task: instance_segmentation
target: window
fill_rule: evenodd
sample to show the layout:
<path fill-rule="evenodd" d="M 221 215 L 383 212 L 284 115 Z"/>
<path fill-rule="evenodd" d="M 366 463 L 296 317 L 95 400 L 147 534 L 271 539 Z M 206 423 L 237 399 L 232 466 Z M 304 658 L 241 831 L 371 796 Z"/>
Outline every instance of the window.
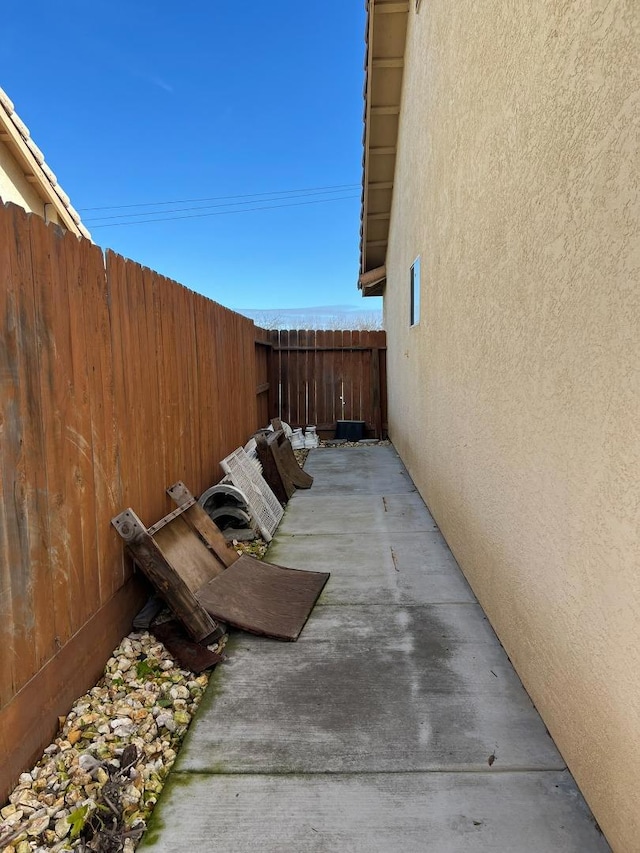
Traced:
<path fill-rule="evenodd" d="M 413 326 L 418 324 L 420 320 L 420 257 L 418 257 L 411 266 L 410 273 L 410 325 Z"/>

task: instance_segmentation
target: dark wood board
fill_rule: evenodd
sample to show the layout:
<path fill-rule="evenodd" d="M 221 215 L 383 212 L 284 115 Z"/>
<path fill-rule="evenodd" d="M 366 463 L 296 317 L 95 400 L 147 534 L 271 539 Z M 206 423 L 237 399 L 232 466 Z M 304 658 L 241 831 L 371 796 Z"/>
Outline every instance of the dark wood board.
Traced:
<path fill-rule="evenodd" d="M 295 491 L 295 487 L 291 481 L 287 478 L 282 476 L 275 461 L 273 442 L 269 440 L 269 436 L 259 433 L 255 435 L 257 455 L 263 470 L 263 476 L 267 483 L 274 493 L 280 503 L 286 504 Z"/>
<path fill-rule="evenodd" d="M 289 439 L 283 433 L 278 436 L 272 445 L 272 452 L 274 457 L 275 463 L 282 478 L 291 482 L 296 488 L 309 489 L 313 483 L 313 477 L 305 471 L 298 463 Z"/>
<path fill-rule="evenodd" d="M 258 560 L 244 554 L 228 569 L 197 592 L 196 597 L 205 610 L 213 617 L 248 632 L 283 640 L 294 641 L 298 638 L 321 592 L 330 576 L 326 573 L 307 571 L 283 567 Z"/>

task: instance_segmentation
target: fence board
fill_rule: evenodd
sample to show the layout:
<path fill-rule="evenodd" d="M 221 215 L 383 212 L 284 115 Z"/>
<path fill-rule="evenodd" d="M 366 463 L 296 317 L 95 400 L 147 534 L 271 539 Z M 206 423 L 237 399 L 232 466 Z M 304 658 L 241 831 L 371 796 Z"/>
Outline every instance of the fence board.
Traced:
<path fill-rule="evenodd" d="M 263 427 L 269 423 L 271 411 L 271 374 L 270 370 L 271 348 L 267 330 L 256 329 L 255 353 L 256 357 L 255 369 L 256 373 L 256 384 L 257 406 L 258 423 Z"/>
<path fill-rule="evenodd" d="M 90 256 L 92 247 L 89 241 L 77 240 L 71 243 L 67 253 L 67 275 L 68 279 L 73 382 L 74 423 L 67 425 L 66 440 L 75 446 L 73 477 L 67 497 L 80 517 L 81 547 L 77 565 L 79 586 L 81 590 L 77 607 L 78 615 L 76 625 L 83 625 L 101 607 L 99 574 L 97 570 L 96 487 L 94 472 L 93 445 L 92 391 L 89 379 L 89 350 L 97 343 L 90 338 L 87 327 L 88 319 L 96 310 L 93 294 L 88 292 L 87 284 L 92 274 Z M 98 454 L 103 449 L 94 448 Z"/>
<path fill-rule="evenodd" d="M 61 311 L 60 300 L 61 275 L 67 266 L 59 267 L 59 253 L 63 234 L 57 233 L 52 244 L 45 223 L 33 218 L 31 222 L 31 250 L 38 345 L 37 361 L 40 380 L 39 395 L 44 441 L 42 460 L 45 483 L 46 506 L 42 510 L 41 519 L 47 535 L 47 565 L 50 587 L 50 597 L 47 607 L 53 619 L 53 625 L 44 628 L 43 635 L 51 630 L 49 654 L 53 653 L 72 636 L 73 626 L 68 580 L 67 539 L 63 534 L 64 526 L 60 524 L 60 517 L 67 514 L 64 487 L 64 470 L 59 438 L 63 424 L 59 407 L 68 405 L 68 389 L 65 383 L 62 388 L 58 360 L 67 356 L 70 362 L 69 338 L 62 341 L 57 333 L 59 313 L 64 315 L 63 328 L 68 328 L 68 311 L 65 303 Z"/>
<path fill-rule="evenodd" d="M 110 327 L 109 296 L 102 252 L 84 240 L 80 246 L 86 257 L 88 272 L 85 281 L 81 284 L 85 309 L 84 313 L 88 390 L 91 413 L 91 424 L 90 451 L 93 465 L 94 497 L 95 514 L 92 522 L 95 533 L 94 555 L 98 584 L 98 603 L 103 603 L 119 588 L 113 581 L 112 562 L 118 560 L 118 550 L 111 533 L 102 522 L 113 504 L 120 502 L 120 486 L 118 462 L 118 442 L 115 422 L 113 368 Z"/>
<path fill-rule="evenodd" d="M 17 457 L 13 495 L 18 533 L 22 548 L 21 571 L 16 565 L 12 577 L 12 594 L 18 593 L 14 600 L 17 605 L 15 626 L 16 636 L 14 683 L 21 686 L 24 682 L 23 668 L 29 673 L 35 672 L 51 652 L 53 644 L 53 612 L 50 607 L 52 591 L 48 569 L 46 482 L 44 471 L 44 428 L 39 388 L 39 344 L 36 326 L 36 315 L 30 228 L 30 221 L 24 217 L 14 215 L 15 249 L 12 266 L 14 277 L 19 349 L 33 352 L 32 359 L 19 359 L 18 376 L 21 427 L 19 452 Z M 44 623 L 44 631 L 35 630 L 41 619 Z"/>
<path fill-rule="evenodd" d="M 281 389 L 280 384 L 281 368 L 281 354 L 279 348 L 279 332 L 276 330 L 271 330 L 268 336 L 271 346 L 269 352 L 269 381 L 270 385 L 269 394 L 269 418 L 279 415 L 281 411 Z"/>
<path fill-rule="evenodd" d="M 357 367 L 359 354 L 352 354 L 348 360 L 345 357 L 345 349 L 352 346 L 352 334 L 350 330 L 342 330 L 341 334 L 342 338 L 342 349 L 340 353 L 340 370 L 343 380 L 343 392 L 345 405 L 344 416 L 347 419 L 356 419 L 357 414 L 354 408 L 353 401 L 353 375 Z"/>
<path fill-rule="evenodd" d="M 25 587 L 28 575 L 25 571 L 28 555 L 22 545 L 20 526 L 22 503 L 19 492 L 18 466 L 23 429 L 20 394 L 20 329 L 15 282 L 17 278 L 14 259 L 15 233 L 9 214 L 5 213 L 1 223 L 0 237 L 5 248 L 0 269 L 0 307 L 3 325 L 0 341 L 0 375 L 2 395 L 2 463 L 0 467 L 3 500 L 2 515 L 2 585 L 0 589 L 0 633 L 3 653 L 0 657 L 0 698 L 3 702 L 16 691 L 16 661 L 25 644 L 25 628 L 19 626 L 20 613 L 27 591 Z M 29 651 L 28 665 L 34 665 Z"/>

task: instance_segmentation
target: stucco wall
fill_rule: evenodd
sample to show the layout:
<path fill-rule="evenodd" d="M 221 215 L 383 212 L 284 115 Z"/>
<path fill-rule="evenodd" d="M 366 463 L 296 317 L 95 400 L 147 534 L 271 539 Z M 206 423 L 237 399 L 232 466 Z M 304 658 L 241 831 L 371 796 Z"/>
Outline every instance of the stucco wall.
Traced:
<path fill-rule="evenodd" d="M 0 199 L 4 202 L 11 202 L 16 203 L 30 212 L 34 212 L 47 219 L 47 221 L 58 222 L 59 218 L 53 206 L 49 204 L 46 218 L 44 203 L 35 189 L 26 179 L 22 170 L 5 144 L 0 141 Z"/>
<path fill-rule="evenodd" d="M 640 5 L 634 0 L 545 0 L 529 4 L 490 0 L 456 3 L 428 0 L 410 14 L 397 168 L 387 265 L 385 320 L 388 337 L 390 433 L 615 851 L 640 850 L 640 330 Z M 416 255 L 422 256 L 422 320 L 409 329 L 409 268 Z"/>

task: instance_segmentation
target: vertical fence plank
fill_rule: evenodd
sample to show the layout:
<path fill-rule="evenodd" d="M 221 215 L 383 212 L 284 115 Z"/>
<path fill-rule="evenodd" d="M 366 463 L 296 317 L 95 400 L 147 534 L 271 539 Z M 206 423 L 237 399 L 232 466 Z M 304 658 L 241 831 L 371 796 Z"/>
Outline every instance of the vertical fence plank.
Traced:
<path fill-rule="evenodd" d="M 185 307 L 184 324 L 184 332 L 185 354 L 184 363 L 186 374 L 186 398 L 181 425 L 183 440 L 188 448 L 186 475 L 183 479 L 190 483 L 198 483 L 200 479 L 199 448 L 198 450 L 199 436 L 197 431 L 198 391 L 198 376 L 197 353 L 195 334 L 195 315 L 194 294 L 188 290 L 183 294 Z M 162 489 L 163 493 L 166 488 L 171 483 L 164 483 Z"/>
<path fill-rule="evenodd" d="M 215 326 L 215 343 L 214 356 L 216 368 L 219 376 L 215 402 L 216 410 L 216 446 L 222 449 L 225 426 L 224 418 L 226 414 L 224 406 L 227 394 L 226 371 L 226 363 L 228 346 L 227 335 L 227 330 L 223 321 L 224 316 L 221 306 L 216 304 L 213 309 Z M 218 459 L 213 467 L 212 473 L 213 481 L 218 480 L 220 472 Z"/>
<path fill-rule="evenodd" d="M 79 288 L 82 294 L 82 321 L 85 330 L 81 355 L 85 363 L 88 428 L 90 423 L 90 431 L 82 444 L 87 460 L 91 462 L 92 479 L 86 488 L 92 493 L 94 517 L 88 521 L 85 534 L 87 540 L 84 558 L 92 561 L 95 568 L 92 610 L 109 599 L 117 588 L 112 579 L 111 561 L 117 556 L 116 544 L 109 528 L 109 522 L 120 502 L 117 438 L 114 412 L 111 335 L 107 285 L 102 252 L 87 241 L 81 241 L 78 245 L 81 261 Z"/>
<path fill-rule="evenodd" d="M 195 313 L 196 323 L 197 365 L 198 369 L 199 397 L 198 411 L 192 414 L 200 437 L 199 447 L 199 480 L 189 488 L 200 491 L 214 482 L 215 474 L 211 461 L 217 455 L 219 440 L 216 422 L 219 416 L 218 401 L 219 396 L 217 367 L 215 355 L 215 341 L 216 331 L 215 314 L 208 309 L 206 297 L 199 297 Z"/>
<path fill-rule="evenodd" d="M 163 486 L 159 487 L 157 477 L 153 484 L 153 494 L 149 495 L 150 511 L 154 517 L 160 517 L 169 504 L 163 490 L 171 483 L 164 483 L 166 466 L 166 441 L 161 392 L 164 382 L 159 353 L 159 325 L 158 308 L 156 292 L 159 285 L 159 276 L 153 271 L 147 268 L 142 269 L 142 287 L 144 295 L 144 315 L 146 330 L 144 357 L 146 365 L 145 388 L 145 419 L 150 425 L 147 434 L 147 456 L 151 450 L 156 463 L 155 470 L 161 473 Z"/>
<path fill-rule="evenodd" d="M 300 386 L 301 382 L 300 367 L 300 354 L 298 350 L 299 331 L 290 329 L 288 332 L 288 353 L 290 361 L 289 375 L 290 379 L 289 384 L 289 400 L 291 411 L 291 423 L 298 427 L 303 426 L 300 410 Z"/>
<path fill-rule="evenodd" d="M 36 670 L 56 651 L 55 611 L 52 606 L 53 590 L 47 468 L 47 423 L 50 410 L 41 393 L 42 370 L 47 360 L 46 332 L 42 325 L 38 294 L 42 286 L 48 286 L 48 253 L 46 243 L 46 226 L 35 218 L 27 220 L 14 216 L 14 230 L 24 255 L 16 268 L 20 308 L 21 327 L 23 333 L 18 357 L 24 366 L 21 391 L 26 403 L 26 412 L 23 408 L 22 457 L 24 461 L 24 482 L 19 476 L 14 483 L 20 486 L 16 493 L 24 489 L 28 526 L 27 531 L 29 560 L 27 569 L 31 603 L 30 616 L 25 625 L 34 648 Z M 19 683 L 25 681 L 29 674 L 17 659 Z"/>
<path fill-rule="evenodd" d="M 289 338 L 289 334 L 288 330 L 280 330 L 278 334 L 278 349 L 280 357 L 280 365 L 281 369 L 280 378 L 282 418 L 294 428 L 292 420 L 292 412 L 289 393 L 290 385 L 291 362 L 288 350 Z"/>
<path fill-rule="evenodd" d="M 75 629 L 71 604 L 69 561 L 68 553 L 70 549 L 69 527 L 70 505 L 65 489 L 64 455 L 61 451 L 66 425 L 66 408 L 69 404 L 68 394 L 71 372 L 70 336 L 66 293 L 67 287 L 64 255 L 66 243 L 61 231 L 55 231 L 52 241 L 49 229 L 33 220 L 32 225 L 32 263 L 33 281 L 36 292 L 36 321 L 38 328 L 40 386 L 39 390 L 44 428 L 44 471 L 46 482 L 47 507 L 44 513 L 48 530 L 48 565 L 51 585 L 49 607 L 53 615 L 53 652 L 62 646 L 72 635 Z"/>
<path fill-rule="evenodd" d="M 66 497 L 80 518 L 80 540 L 75 560 L 78 595 L 75 604 L 75 628 L 83 625 L 100 606 L 99 576 L 95 568 L 97 546 L 95 524 L 95 489 L 92 448 L 92 426 L 90 389 L 88 377 L 87 350 L 94 342 L 87 337 L 86 318 L 93 309 L 86 292 L 86 282 L 89 272 L 88 266 L 87 241 L 69 240 L 66 244 L 67 273 L 70 321 L 72 383 L 71 394 L 74 407 L 68 411 L 65 439 L 70 446 L 72 462 L 67 485 Z M 76 592 L 75 585 L 72 594 Z"/>
<path fill-rule="evenodd" d="M 299 330 L 297 334 L 299 351 L 297 369 L 297 402 L 298 422 L 301 427 L 305 428 L 309 422 L 308 401 L 308 392 L 309 382 L 308 365 L 309 361 L 308 354 L 309 339 L 310 333 L 306 330 Z"/>
<path fill-rule="evenodd" d="M 371 364 L 370 333 L 367 331 L 360 331 L 358 337 L 360 349 L 358 353 L 359 360 L 358 375 L 359 401 L 359 419 L 365 421 L 366 425 L 366 435 L 373 437 L 375 431 L 372 405 L 371 386 Z"/>
<path fill-rule="evenodd" d="M 317 362 L 316 341 L 317 333 L 313 330 L 306 331 L 306 344 L 309 348 L 306 353 L 306 387 L 307 398 L 306 423 L 317 426 L 317 393 L 318 389 L 317 376 Z"/>
<path fill-rule="evenodd" d="M 38 238 L 39 223 L 23 216 L 14 209 L 13 216 L 15 254 L 13 258 L 13 267 L 18 327 L 19 331 L 17 359 L 20 392 L 21 444 L 14 478 L 13 499 L 24 558 L 21 573 L 12 573 L 12 591 L 20 592 L 15 600 L 21 605 L 17 613 L 16 684 L 23 684 L 54 652 L 54 612 L 51 606 L 52 594 L 48 536 L 49 520 L 46 484 L 45 429 L 40 391 L 40 361 L 41 347 L 36 320 L 36 300 L 33 257 L 42 251 Z"/>
<path fill-rule="evenodd" d="M 271 330 L 268 335 L 268 339 L 271 345 L 269 351 L 268 361 L 270 390 L 269 391 L 269 418 L 274 417 L 284 418 L 282 409 L 281 388 L 281 355 L 279 347 L 279 332 L 276 330 Z"/>
<path fill-rule="evenodd" d="M 13 220 L 7 208 L 2 208 L 2 223 L 0 238 L 5 249 L 0 270 L 0 303 L 3 325 L 0 340 L 0 378 L 2 394 L 2 443 L 0 447 L 0 481 L 2 485 L 2 568 L 0 594 L 0 634 L 2 641 L 0 698 L 4 703 L 20 685 L 18 670 L 19 656 L 25 645 L 25 626 L 20 623 L 28 592 L 28 548 L 23 548 L 24 504 L 19 486 L 18 473 L 24 429 L 22 415 L 20 376 L 20 356 L 21 342 L 20 315 L 16 283 L 18 279 L 15 256 L 16 238 Z M 32 653 L 29 649 L 24 665 L 28 672 L 33 665 Z"/>
<path fill-rule="evenodd" d="M 316 398 L 317 412 L 315 419 L 318 430 L 326 430 L 333 421 L 332 406 L 333 383 L 328 375 L 330 354 L 322 349 L 327 346 L 329 332 L 320 329 L 316 334 Z"/>
<path fill-rule="evenodd" d="M 124 258 L 108 250 L 105 257 L 110 326 L 113 387 L 113 414 L 117 445 L 116 452 L 120 504 L 116 512 L 133 505 L 130 481 L 124 474 L 128 469 L 129 451 L 126 443 L 131 441 L 128 427 L 128 418 L 133 415 L 127 408 L 125 402 L 125 376 L 127 353 L 125 340 L 123 311 L 126 307 L 126 283 L 123 272 Z M 112 583 L 112 591 L 118 590 L 130 576 L 133 569 L 132 562 L 120 547 L 118 560 L 111 565 Z"/>
<path fill-rule="evenodd" d="M 120 573 L 113 568 L 119 561 L 120 548 L 110 524 L 110 519 L 119 511 L 122 500 L 119 461 L 119 438 L 117 425 L 110 306 L 110 295 L 103 255 L 98 247 L 90 246 L 89 253 L 91 274 L 88 281 L 86 321 L 88 330 L 87 360 L 89 365 L 90 397 L 93 403 L 91 442 L 94 462 L 94 469 L 97 547 L 96 555 L 100 586 L 100 600 L 103 604 L 110 599 L 120 586 Z"/>

